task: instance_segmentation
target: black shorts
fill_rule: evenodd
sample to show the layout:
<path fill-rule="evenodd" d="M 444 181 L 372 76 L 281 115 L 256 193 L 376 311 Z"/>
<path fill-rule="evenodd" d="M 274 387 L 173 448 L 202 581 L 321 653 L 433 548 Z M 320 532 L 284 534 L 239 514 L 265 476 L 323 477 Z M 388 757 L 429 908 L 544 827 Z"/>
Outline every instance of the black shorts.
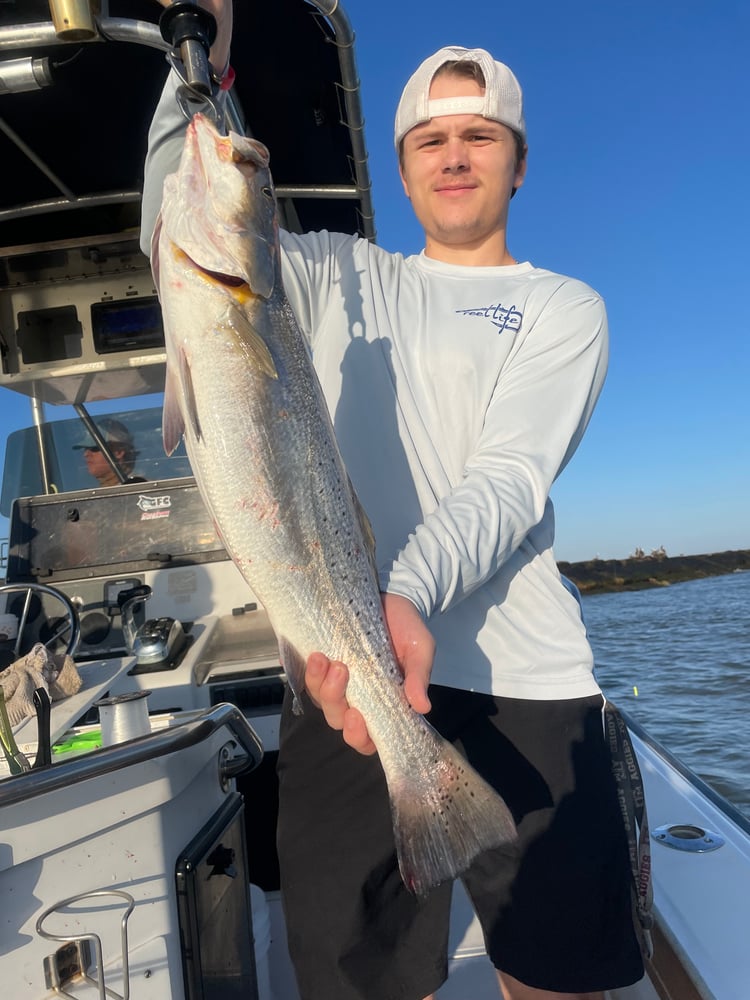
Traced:
<path fill-rule="evenodd" d="M 602 728 L 602 697 L 560 701 L 536 701 L 499 698 L 432 686 L 430 722 L 461 749 L 475 768 L 500 792 L 514 815 L 520 836 L 517 846 L 485 852 L 462 877 L 484 930 L 487 951 L 495 967 L 534 987 L 561 992 L 591 992 L 629 985 L 643 976 L 643 964 L 632 921 L 631 882 L 627 841 Z M 421 1000 L 445 982 L 451 885 L 441 885 L 420 902 L 403 887 L 396 861 L 385 780 L 377 757 L 364 757 L 351 750 L 308 701 L 303 716 L 293 716 L 287 701 L 282 717 L 279 763 L 280 800 L 278 836 L 282 894 L 290 949 L 302 1000 Z"/>

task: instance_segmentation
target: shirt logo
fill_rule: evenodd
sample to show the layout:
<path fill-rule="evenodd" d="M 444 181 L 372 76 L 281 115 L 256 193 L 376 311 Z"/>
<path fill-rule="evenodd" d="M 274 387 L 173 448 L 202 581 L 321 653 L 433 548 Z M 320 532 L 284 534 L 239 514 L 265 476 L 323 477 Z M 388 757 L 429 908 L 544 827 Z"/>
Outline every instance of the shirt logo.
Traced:
<path fill-rule="evenodd" d="M 523 315 L 515 306 L 506 307 L 499 303 L 487 306 L 468 309 L 456 310 L 456 314 L 489 319 L 499 332 L 507 330 L 514 332 L 519 332 L 521 328 Z"/>

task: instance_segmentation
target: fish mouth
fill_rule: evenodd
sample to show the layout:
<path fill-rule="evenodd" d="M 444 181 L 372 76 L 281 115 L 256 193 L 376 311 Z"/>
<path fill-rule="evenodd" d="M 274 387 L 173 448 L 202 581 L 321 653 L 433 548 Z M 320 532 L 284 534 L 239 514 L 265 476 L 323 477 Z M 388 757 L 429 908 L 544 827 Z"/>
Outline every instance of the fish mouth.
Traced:
<path fill-rule="evenodd" d="M 216 271 L 214 271 L 198 267 L 202 272 L 214 280 L 228 287 L 239 287 L 246 284 L 246 281 L 242 278 L 235 275 L 231 275 Z"/>
<path fill-rule="evenodd" d="M 240 276 L 206 268 L 193 258 L 182 250 L 181 252 L 193 268 L 205 275 L 214 281 L 223 285 L 234 288 L 243 286 L 247 283 L 246 279 Z"/>

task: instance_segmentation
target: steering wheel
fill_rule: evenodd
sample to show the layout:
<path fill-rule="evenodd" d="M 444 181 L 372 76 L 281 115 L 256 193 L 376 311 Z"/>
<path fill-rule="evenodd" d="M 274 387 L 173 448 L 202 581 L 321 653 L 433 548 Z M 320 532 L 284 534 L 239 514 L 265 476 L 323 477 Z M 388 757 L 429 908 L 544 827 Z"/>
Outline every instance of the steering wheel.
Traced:
<path fill-rule="evenodd" d="M 65 609 L 66 620 L 44 644 L 48 648 L 69 629 L 70 635 L 65 651 L 65 655 L 73 656 L 79 642 L 81 632 L 80 619 L 76 609 L 66 594 L 52 587 L 37 583 L 19 583 L 17 584 L 7 584 L 0 586 L 0 595 L 7 593 L 26 592 L 23 610 L 20 618 L 17 637 L 14 652 L 14 657 L 18 658 L 21 645 L 21 639 L 28 620 L 32 596 L 34 594 L 50 596 L 60 602 Z"/>

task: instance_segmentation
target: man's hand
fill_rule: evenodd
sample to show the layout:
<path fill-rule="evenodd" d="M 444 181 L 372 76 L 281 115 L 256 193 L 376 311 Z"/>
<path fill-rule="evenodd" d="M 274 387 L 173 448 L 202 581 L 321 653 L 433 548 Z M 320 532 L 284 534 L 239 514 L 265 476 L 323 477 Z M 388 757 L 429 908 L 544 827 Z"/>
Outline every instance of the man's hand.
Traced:
<path fill-rule="evenodd" d="M 422 714 L 429 712 L 431 705 L 427 693 L 434 658 L 435 646 L 433 637 L 413 603 L 406 598 L 398 595 L 385 593 L 382 597 L 384 612 L 397 660 L 404 674 L 404 688 L 407 699 L 414 710 Z"/>
<path fill-rule="evenodd" d="M 223 73 L 229 61 L 233 22 L 233 13 L 232 0 L 198 0 L 198 5 L 213 15 L 217 24 L 217 36 L 211 49 L 209 56 L 210 61 L 215 73 L 219 75 Z M 173 0 L 157 0 L 164 7 L 170 7 Z"/>
<path fill-rule="evenodd" d="M 311 699 L 323 712 L 327 722 L 333 728 L 341 731 L 345 742 L 362 754 L 369 755 L 376 753 L 376 748 L 368 733 L 364 719 L 358 710 L 349 706 L 345 696 L 348 679 L 348 670 L 344 664 L 336 661 L 329 661 L 322 653 L 313 653 L 307 660 L 305 679 L 306 690 Z"/>
<path fill-rule="evenodd" d="M 404 691 L 409 702 L 416 712 L 425 713 L 431 708 L 427 692 L 434 654 L 434 641 L 415 606 L 407 598 L 385 593 L 382 597 L 385 616 L 398 662 L 404 674 Z M 376 747 L 369 735 L 364 719 L 358 710 L 349 706 L 345 696 L 349 672 L 344 664 L 328 660 L 322 653 L 314 653 L 308 658 L 305 680 L 308 695 L 321 708 L 329 725 L 333 728 L 341 731 L 345 742 L 361 753 L 369 755 L 376 752 Z"/>

